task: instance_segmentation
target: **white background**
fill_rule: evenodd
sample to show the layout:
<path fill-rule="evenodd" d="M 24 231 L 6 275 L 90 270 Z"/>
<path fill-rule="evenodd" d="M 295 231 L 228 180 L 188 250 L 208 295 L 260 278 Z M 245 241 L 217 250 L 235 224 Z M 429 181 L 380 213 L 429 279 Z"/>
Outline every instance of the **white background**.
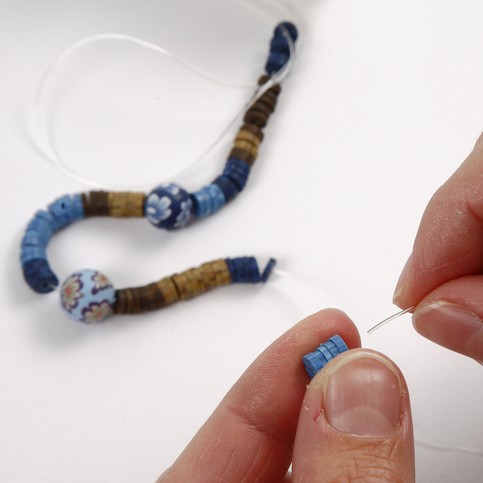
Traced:
<path fill-rule="evenodd" d="M 141 285 L 212 259 L 227 256 L 275 256 L 286 276 L 276 273 L 266 286 L 229 287 L 159 312 L 135 317 L 115 317 L 98 326 L 84 326 L 67 320 L 58 306 L 58 295 L 38 296 L 25 287 L 18 262 L 19 242 L 29 217 L 59 195 L 90 189 L 47 164 L 33 138 L 35 93 L 44 71 L 62 51 L 85 36 L 109 32 L 128 34 L 159 44 L 224 83 L 252 84 L 262 71 L 273 24 L 284 18 L 280 3 L 219 0 L 67 1 L 0 0 L 0 137 L 2 221 L 0 308 L 0 482 L 7 483 L 151 482 L 169 466 L 250 362 L 272 341 L 301 318 L 327 305 L 343 308 L 358 324 L 365 345 L 390 355 L 405 373 L 411 393 L 417 438 L 417 475 L 420 482 L 481 482 L 482 456 L 426 446 L 437 444 L 483 451 L 482 413 L 483 383 L 480 365 L 435 346 L 413 333 L 408 315 L 371 336 L 364 335 L 370 326 L 394 312 L 391 294 L 411 247 L 422 212 L 431 196 L 466 156 L 483 127 L 483 3 L 479 0 L 452 1 L 338 0 L 293 2 L 302 33 L 300 54 L 282 93 L 245 191 L 219 214 L 176 233 L 159 232 L 143 220 L 89 220 L 66 229 L 51 242 L 48 258 L 61 280 L 77 268 L 94 267 L 106 272 L 118 287 Z M 83 174 L 110 183 L 155 185 L 200 156 L 241 108 L 252 90 L 215 85 L 161 56 L 121 42 L 104 42 L 79 50 L 56 71 L 41 114 L 63 158 Z M 222 168 L 237 127 L 233 128 L 194 172 L 182 178 L 190 191 L 210 181 Z"/>

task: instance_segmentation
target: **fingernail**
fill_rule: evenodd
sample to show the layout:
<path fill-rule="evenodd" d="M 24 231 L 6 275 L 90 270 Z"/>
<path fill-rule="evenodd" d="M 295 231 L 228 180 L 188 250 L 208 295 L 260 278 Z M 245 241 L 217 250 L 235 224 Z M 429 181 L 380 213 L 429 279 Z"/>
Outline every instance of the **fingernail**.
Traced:
<path fill-rule="evenodd" d="M 395 305 L 399 305 L 399 300 L 401 300 L 403 296 L 405 291 L 405 287 L 406 287 L 408 283 L 407 279 L 409 276 L 410 268 L 412 264 L 411 259 L 413 255 L 410 255 L 402 271 L 397 283 L 393 297 L 393 302 Z"/>
<path fill-rule="evenodd" d="M 401 414 L 401 404 L 402 390 L 400 381 L 396 370 L 389 361 L 376 354 L 360 351 L 353 357 L 345 358 L 346 363 L 327 365 L 324 370 L 329 372 L 325 395 L 325 407 L 327 420 L 333 427 L 342 432 L 363 436 L 378 436 L 392 434 L 399 426 Z"/>
<path fill-rule="evenodd" d="M 483 362 L 483 324 L 480 318 L 476 314 L 461 306 L 445 301 L 438 301 L 417 309 L 413 315 L 413 324 L 417 332 L 423 336 L 440 345 L 454 351 L 468 356 L 479 362 Z"/>

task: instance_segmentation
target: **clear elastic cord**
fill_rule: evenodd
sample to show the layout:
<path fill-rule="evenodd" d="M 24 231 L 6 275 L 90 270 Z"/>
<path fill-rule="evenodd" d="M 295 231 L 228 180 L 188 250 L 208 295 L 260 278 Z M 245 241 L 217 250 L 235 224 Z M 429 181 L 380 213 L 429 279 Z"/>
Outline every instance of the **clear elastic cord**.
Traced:
<path fill-rule="evenodd" d="M 69 177 L 85 185 L 105 189 L 151 189 L 154 185 L 167 181 L 185 179 L 193 172 L 208 160 L 210 155 L 233 129 L 244 113 L 263 93 L 275 84 L 280 83 L 290 74 L 296 55 L 295 46 L 287 32 L 285 32 L 291 53 L 288 63 L 265 84 L 257 88 L 256 84 L 235 83 L 222 80 L 161 46 L 128 34 L 116 33 L 101 33 L 83 38 L 65 49 L 46 70 L 39 84 L 36 95 L 34 109 L 35 113 L 34 117 L 35 121 L 32 127 L 32 135 L 44 158 L 58 170 Z M 208 143 L 207 147 L 195 155 L 188 155 L 188 161 L 182 168 L 170 173 L 163 173 L 162 160 L 159 167 L 162 178 L 149 176 L 148 180 L 137 183 L 128 178 L 128 183 L 110 182 L 98 178 L 96 169 L 89 168 L 80 170 L 79 166 L 84 167 L 83 163 L 74 163 L 68 154 L 62 153 L 58 146 L 63 137 L 54 128 L 50 112 L 53 106 L 52 91 L 56 92 L 55 84 L 59 76 L 69 68 L 68 64 L 75 55 L 93 48 L 99 48 L 108 42 L 112 42 L 138 48 L 159 55 L 167 65 L 175 64 L 208 83 L 235 90 L 255 88 L 255 93 L 241 108 L 235 109 L 236 113 L 219 134 L 215 133 L 213 141 Z M 257 4 L 249 2 L 242 2 L 246 5 L 263 13 L 274 16 L 271 10 L 272 2 Z M 274 21 L 273 26 L 279 21 L 296 18 L 296 14 L 287 5 L 281 6 L 277 1 L 277 8 L 286 12 L 286 17 Z M 268 46 L 261 46 L 261 52 L 268 56 Z M 300 39 L 297 39 L 297 51 L 300 47 Z M 61 84 L 62 89 L 70 87 Z M 91 121 L 95 122 L 95 112 Z M 293 20 L 298 24 L 299 20 Z"/>

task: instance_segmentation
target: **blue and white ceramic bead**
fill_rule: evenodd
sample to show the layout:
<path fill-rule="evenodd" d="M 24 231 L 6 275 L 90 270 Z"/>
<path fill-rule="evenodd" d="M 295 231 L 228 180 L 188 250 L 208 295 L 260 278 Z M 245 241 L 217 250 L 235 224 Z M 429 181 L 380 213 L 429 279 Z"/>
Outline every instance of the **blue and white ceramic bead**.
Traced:
<path fill-rule="evenodd" d="M 61 303 L 63 309 L 69 317 L 77 321 L 88 323 L 92 323 L 99 322 L 106 318 L 112 311 L 112 307 L 115 301 L 115 290 L 109 279 L 101 273 L 95 270 L 86 269 L 80 270 L 70 275 L 64 282 L 61 287 Z"/>
<path fill-rule="evenodd" d="M 188 192 L 175 184 L 171 183 L 159 186 L 153 189 L 146 198 L 145 205 L 145 215 L 150 222 L 156 227 L 171 230 L 184 227 L 190 220 L 193 203 Z"/>

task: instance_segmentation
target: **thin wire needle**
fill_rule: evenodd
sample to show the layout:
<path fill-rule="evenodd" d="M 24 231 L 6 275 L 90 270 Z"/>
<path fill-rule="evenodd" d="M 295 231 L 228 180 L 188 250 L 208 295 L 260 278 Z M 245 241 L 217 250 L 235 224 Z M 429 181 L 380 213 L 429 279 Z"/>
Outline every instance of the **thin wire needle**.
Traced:
<path fill-rule="evenodd" d="M 385 319 L 374 326 L 367 331 L 367 334 L 370 334 L 395 319 L 413 310 L 414 310 L 415 307 L 411 307 L 409 308 L 401 311 Z"/>

